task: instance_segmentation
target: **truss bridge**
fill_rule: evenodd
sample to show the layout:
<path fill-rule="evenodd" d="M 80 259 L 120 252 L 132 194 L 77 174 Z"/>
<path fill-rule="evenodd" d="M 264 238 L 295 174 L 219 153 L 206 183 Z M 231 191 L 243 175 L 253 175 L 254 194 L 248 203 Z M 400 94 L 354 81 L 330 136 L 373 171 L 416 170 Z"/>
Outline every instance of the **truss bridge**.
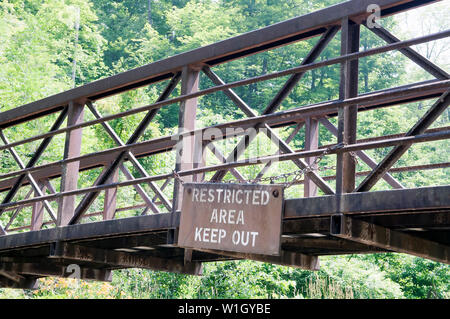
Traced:
<path fill-rule="evenodd" d="M 419 160 L 416 165 L 404 165 L 401 157 L 416 145 L 447 140 L 450 136 L 450 127 L 436 125 L 436 120 L 447 111 L 450 100 L 450 80 L 447 72 L 414 50 L 412 46 L 449 39 L 450 29 L 402 41 L 381 25 L 369 26 L 372 12 L 366 10 L 373 0 L 349 1 L 165 59 L 103 79 L 0 113 L 0 156 L 8 156 L 11 168 L 3 167 L 0 176 L 0 287 L 34 289 L 38 278 L 49 276 L 70 277 L 73 264 L 79 266 L 79 278 L 106 281 L 111 280 L 112 269 L 140 268 L 196 275 L 201 275 L 202 263 L 223 260 L 247 259 L 314 270 L 319 268 L 319 256 L 329 255 L 397 252 L 426 258 L 448 264 L 450 260 L 450 185 L 428 184 L 418 188 L 401 182 L 398 176 L 420 171 L 429 176 L 438 170 L 449 170 L 450 162 Z M 231 180 L 235 183 L 287 183 L 282 211 L 280 254 L 267 255 L 218 250 L 200 250 L 184 248 L 177 244 L 183 207 L 182 192 L 184 182 L 219 183 Z M 430 80 L 362 93 L 358 77 L 362 59 L 395 51 L 429 74 Z M 383 108 L 387 110 L 423 100 L 428 108 L 408 130 L 391 135 L 356 136 L 360 117 Z M 266 53 L 293 46 L 302 42 L 312 44 L 308 55 L 293 59 L 300 62 L 287 68 L 242 79 L 233 79 L 233 62 Z M 286 108 L 281 106 L 308 73 L 335 66 L 340 70 L 339 91 L 334 99 Z M 203 100 L 223 94 L 241 118 L 206 126 L 198 119 L 197 110 Z M 150 88 L 160 96 L 149 104 L 106 114 L 101 105 L 117 103 L 117 97 L 125 92 Z M 283 81 L 260 112 L 245 102 L 239 93 L 250 87 L 260 89 L 276 80 Z M 437 2 L 428 0 L 377 0 L 381 19 Z M 148 133 L 149 125 L 168 107 L 177 109 L 179 131 L 156 137 Z M 273 142 L 276 151 L 244 159 L 253 142 L 262 136 Z M 362 29 L 383 41 L 382 45 L 362 50 Z M 126 140 L 114 128 L 114 124 L 126 120 L 136 127 Z M 340 41 L 340 54 L 325 59 L 320 56 L 332 41 Z M 39 134 L 12 139 L 26 125 L 42 126 Z M 103 136 L 104 146 L 88 144 L 92 135 Z M 375 160 L 370 151 L 386 149 L 381 160 Z M 301 150 L 292 142 L 300 136 L 303 142 Z M 242 171 L 252 166 L 254 176 L 246 176 Z M 224 142 L 232 146 L 230 151 L 223 148 Z M 325 135 L 334 143 L 322 142 Z"/>

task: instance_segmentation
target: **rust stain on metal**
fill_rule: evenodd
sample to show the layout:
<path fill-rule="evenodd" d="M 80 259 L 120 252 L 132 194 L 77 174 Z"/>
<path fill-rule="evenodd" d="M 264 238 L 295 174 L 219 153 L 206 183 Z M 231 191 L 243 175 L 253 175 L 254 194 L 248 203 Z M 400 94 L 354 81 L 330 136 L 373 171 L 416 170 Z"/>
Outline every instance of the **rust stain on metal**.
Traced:
<path fill-rule="evenodd" d="M 185 248 L 212 249 L 248 253 L 270 255 L 280 255 L 280 243 L 283 197 L 283 186 L 275 185 L 192 183 L 185 183 L 184 188 L 178 245 Z"/>

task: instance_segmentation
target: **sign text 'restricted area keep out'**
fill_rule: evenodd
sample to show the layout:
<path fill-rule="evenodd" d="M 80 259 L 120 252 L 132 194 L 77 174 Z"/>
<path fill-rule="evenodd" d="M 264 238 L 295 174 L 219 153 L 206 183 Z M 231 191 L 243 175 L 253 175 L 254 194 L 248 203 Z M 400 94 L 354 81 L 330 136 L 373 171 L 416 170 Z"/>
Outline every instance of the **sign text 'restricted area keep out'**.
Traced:
<path fill-rule="evenodd" d="M 178 243 L 180 247 L 203 249 L 211 249 L 255 254 L 278 255 L 280 250 L 281 225 L 283 197 L 283 187 L 279 185 L 225 184 L 219 184 L 185 183 L 184 188 Z"/>

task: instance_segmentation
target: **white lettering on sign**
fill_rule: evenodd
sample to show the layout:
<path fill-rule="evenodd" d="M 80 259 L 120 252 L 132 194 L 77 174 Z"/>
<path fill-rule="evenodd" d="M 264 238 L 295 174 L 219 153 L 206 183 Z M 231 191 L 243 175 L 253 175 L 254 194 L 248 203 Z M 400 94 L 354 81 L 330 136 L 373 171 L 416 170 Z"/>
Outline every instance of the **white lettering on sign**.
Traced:
<path fill-rule="evenodd" d="M 226 250 L 247 253 L 278 255 L 280 246 L 283 193 L 282 187 L 278 185 L 259 185 L 207 184 L 185 183 L 178 241 L 179 246 L 187 248 Z"/>
<path fill-rule="evenodd" d="M 244 214 L 243 210 L 239 210 L 236 214 L 236 210 L 217 209 L 213 209 L 210 220 L 210 223 L 216 223 L 221 224 L 219 223 L 228 224 L 240 224 L 244 225 Z"/>
<path fill-rule="evenodd" d="M 270 199 L 270 195 L 268 191 L 264 190 L 255 190 L 217 189 L 197 188 L 193 188 L 192 200 L 193 202 L 208 203 L 228 204 L 232 204 L 259 205 L 264 206 L 268 204 Z"/>
<path fill-rule="evenodd" d="M 195 232 L 194 241 L 202 242 L 221 243 L 222 239 L 226 237 L 226 230 L 222 229 L 212 228 L 208 228 L 196 227 Z"/>
<path fill-rule="evenodd" d="M 210 223 L 223 224 L 237 224 L 245 225 L 244 218 L 244 211 L 242 210 L 237 211 L 232 209 L 228 210 L 224 209 L 215 209 L 211 212 Z M 222 239 L 226 237 L 226 230 L 221 228 L 208 228 L 196 227 L 194 241 L 214 243 L 221 243 Z M 245 246 L 249 245 L 249 241 L 251 240 L 251 246 L 254 247 L 256 239 L 259 233 L 258 232 L 242 231 L 235 230 L 232 235 L 232 241 L 234 245 L 241 245 Z M 199 193 L 201 198 L 201 190 Z"/>
<path fill-rule="evenodd" d="M 258 237 L 258 232 L 242 231 L 235 230 L 233 233 L 232 237 L 232 241 L 234 245 L 240 245 L 247 246 L 249 243 L 249 239 L 251 235 L 251 246 L 254 247 L 255 245 L 255 240 L 257 235 Z"/>

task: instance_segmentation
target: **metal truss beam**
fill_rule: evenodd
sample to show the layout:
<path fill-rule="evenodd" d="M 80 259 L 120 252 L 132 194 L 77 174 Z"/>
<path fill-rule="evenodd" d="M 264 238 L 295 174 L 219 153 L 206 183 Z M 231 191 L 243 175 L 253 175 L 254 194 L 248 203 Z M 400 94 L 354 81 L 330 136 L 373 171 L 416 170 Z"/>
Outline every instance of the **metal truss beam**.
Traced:
<path fill-rule="evenodd" d="M 153 118 L 158 113 L 159 108 L 155 108 L 149 111 L 148 111 L 126 143 L 127 145 L 136 143 L 139 138 L 144 132 Z M 69 225 L 77 223 L 98 195 L 99 193 L 94 191 L 87 194 L 81 201 L 77 207 L 73 216 L 70 220 Z M 119 154 L 111 163 L 97 183 L 98 185 L 102 185 L 106 183 L 110 177 L 122 163 L 128 153 L 127 150 Z M 158 103 L 168 98 L 179 82 L 181 76 L 178 72 L 168 84 L 157 100 Z"/>
<path fill-rule="evenodd" d="M 413 144 L 405 144 L 394 147 L 389 153 L 365 179 L 360 184 L 355 191 L 358 192 L 365 192 L 370 190 L 379 180 L 397 161 L 411 146 Z M 450 103 L 450 90 L 447 90 L 432 106 L 424 115 L 405 135 L 405 137 L 421 134 L 445 111 Z"/>
<path fill-rule="evenodd" d="M 343 215 L 334 215 L 331 220 L 331 235 L 360 243 L 398 252 L 405 253 L 420 257 L 429 259 L 443 263 L 450 264 L 450 246 L 441 244 L 397 231 L 384 227 L 355 219 L 349 216 Z"/>
<path fill-rule="evenodd" d="M 137 255 L 119 251 L 114 251 L 60 242 L 57 242 L 54 247 L 50 255 L 51 258 L 60 258 L 66 260 L 81 262 L 91 262 L 97 264 L 103 264 L 109 268 L 141 268 L 154 270 L 187 274 L 194 275 L 201 275 L 202 270 L 201 263 L 194 262 L 185 264 L 182 260 L 176 260 L 166 259 L 150 256 Z"/>
<path fill-rule="evenodd" d="M 259 255 L 217 250 L 206 250 L 202 249 L 198 251 L 202 251 L 225 256 L 226 256 L 238 259 L 247 259 L 262 262 L 267 262 L 275 264 L 294 267 L 303 269 L 308 270 L 319 270 L 319 258 L 316 256 L 308 255 L 296 252 L 281 250 L 280 256 Z"/>

